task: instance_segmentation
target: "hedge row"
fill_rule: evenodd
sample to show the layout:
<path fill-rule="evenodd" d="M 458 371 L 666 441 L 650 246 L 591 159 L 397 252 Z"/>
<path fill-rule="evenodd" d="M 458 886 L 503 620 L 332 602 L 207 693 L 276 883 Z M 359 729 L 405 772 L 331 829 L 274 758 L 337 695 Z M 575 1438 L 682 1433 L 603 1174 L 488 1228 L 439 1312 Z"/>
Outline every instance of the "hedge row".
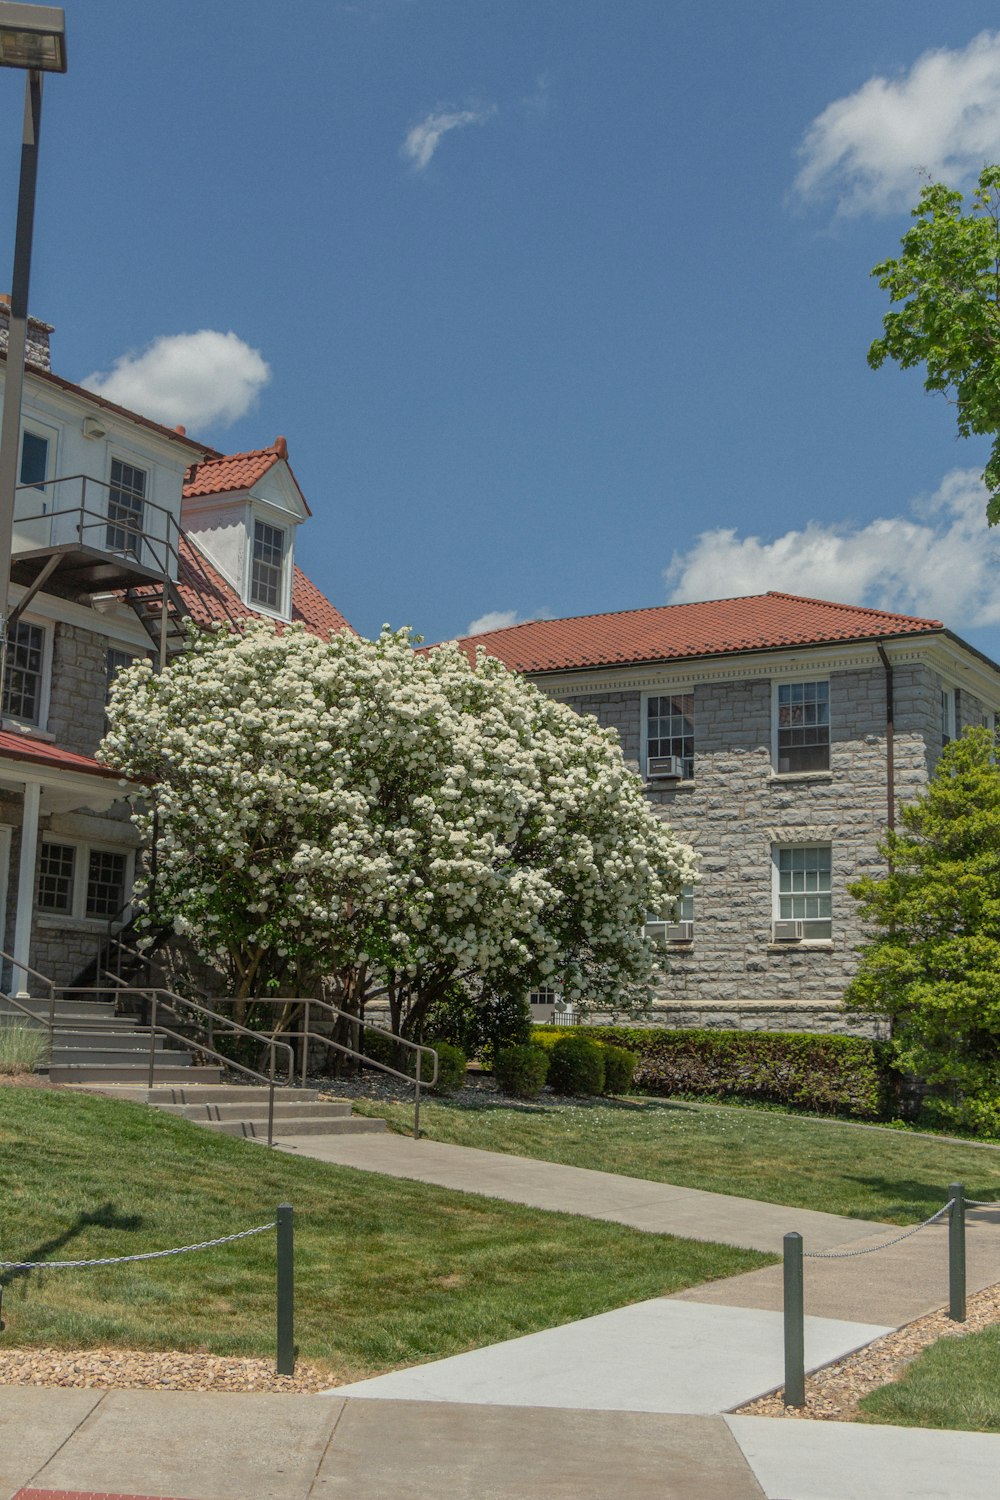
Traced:
<path fill-rule="evenodd" d="M 889 1118 L 896 1113 L 900 1080 L 891 1066 L 887 1043 L 847 1036 L 783 1032 L 715 1030 L 675 1030 L 618 1026 L 587 1026 L 586 1035 L 636 1052 L 635 1087 L 661 1096 L 686 1094 L 722 1100 L 729 1098 L 784 1105 L 819 1113 L 841 1114 L 861 1119 Z"/>

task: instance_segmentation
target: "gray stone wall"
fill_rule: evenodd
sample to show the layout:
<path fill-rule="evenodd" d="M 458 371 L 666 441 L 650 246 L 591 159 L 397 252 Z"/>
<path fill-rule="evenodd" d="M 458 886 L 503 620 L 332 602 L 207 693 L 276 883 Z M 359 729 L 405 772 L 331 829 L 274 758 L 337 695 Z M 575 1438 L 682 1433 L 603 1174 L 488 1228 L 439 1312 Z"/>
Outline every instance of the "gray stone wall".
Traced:
<path fill-rule="evenodd" d="M 862 875 L 882 870 L 877 845 L 888 819 L 885 674 L 880 667 L 830 673 L 831 765 L 828 771 L 779 776 L 772 770 L 772 683 L 756 678 L 694 686 L 696 739 L 694 780 L 647 788 L 650 801 L 678 834 L 701 854 L 701 880 L 695 891 L 695 941 L 668 949 L 669 970 L 660 988 L 662 1018 L 666 1024 L 707 1024 L 702 1020 L 679 1021 L 670 1017 L 702 1015 L 705 1006 L 731 1018 L 740 1003 L 754 1008 L 747 1015 L 788 1016 L 796 1005 L 817 1022 L 808 1029 L 828 1029 L 846 985 L 856 969 L 856 948 L 864 933 L 847 886 Z M 796 844 L 830 843 L 833 867 L 832 936 L 830 942 L 793 944 L 772 942 L 774 846 Z M 895 774 L 897 802 L 921 792 L 940 749 L 940 682 L 926 669 L 906 667 L 895 672 Z M 578 711 L 594 713 L 604 725 L 620 725 L 626 758 L 637 764 L 642 730 L 640 693 L 623 692 L 569 700 Z M 843 1029 L 869 1030 L 871 1023 L 842 1021 Z"/>
<path fill-rule="evenodd" d="M 107 649 L 107 638 L 80 627 L 60 622 L 56 624 L 54 637 L 48 727 L 60 746 L 88 756 L 94 754 L 104 734 Z"/>

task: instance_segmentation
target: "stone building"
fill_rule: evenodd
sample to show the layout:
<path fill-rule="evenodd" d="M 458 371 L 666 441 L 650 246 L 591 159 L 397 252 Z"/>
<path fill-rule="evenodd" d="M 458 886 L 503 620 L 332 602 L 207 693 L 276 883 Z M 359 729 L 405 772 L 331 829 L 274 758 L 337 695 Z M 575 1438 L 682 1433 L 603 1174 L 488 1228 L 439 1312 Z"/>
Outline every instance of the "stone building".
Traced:
<path fill-rule="evenodd" d="M 701 880 L 668 923 L 650 924 L 667 949 L 669 970 L 656 1008 L 669 1023 L 866 1030 L 837 1011 L 863 931 L 847 885 L 862 874 L 881 868 L 877 844 L 900 804 L 923 790 L 944 744 L 968 725 L 994 725 L 1000 705 L 1000 667 L 959 639 L 940 622 L 779 593 L 519 625 L 464 640 L 530 677 L 546 692 L 618 731 L 626 758 L 644 780 L 647 796 L 675 830 L 700 853 Z M 538 1016 L 549 1014 L 552 994 L 536 995 Z"/>
<path fill-rule="evenodd" d="M 0 913 L 4 913 L 0 979 L 4 991 L 46 993 L 41 975 L 69 984 L 93 962 L 99 941 L 126 919 L 137 848 L 123 783 L 93 758 L 103 735 L 108 690 L 116 671 L 141 654 L 162 661 L 183 642 L 180 621 L 186 615 L 203 625 L 255 615 L 302 622 L 322 635 L 351 627 L 295 565 L 296 532 L 310 512 L 288 462 L 285 439 L 254 452 L 225 455 L 54 375 L 49 364 L 49 326 L 31 319 L 24 389 L 20 473 L 13 534 L 10 644 L 0 717 Z M 7 309 L 0 300 L 0 385 L 3 378 Z"/>

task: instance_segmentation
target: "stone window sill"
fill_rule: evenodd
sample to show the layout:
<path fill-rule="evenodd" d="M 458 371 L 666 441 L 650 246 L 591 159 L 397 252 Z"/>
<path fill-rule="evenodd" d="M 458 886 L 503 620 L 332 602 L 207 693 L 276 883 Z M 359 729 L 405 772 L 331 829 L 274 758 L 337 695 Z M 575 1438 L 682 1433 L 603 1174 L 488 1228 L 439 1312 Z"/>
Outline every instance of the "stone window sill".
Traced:
<path fill-rule="evenodd" d="M 697 785 L 693 778 L 678 780 L 663 778 L 644 781 L 644 790 L 648 792 L 681 791 L 693 792 Z"/>
<path fill-rule="evenodd" d="M 771 784 L 794 784 L 827 783 L 832 782 L 833 774 L 831 770 L 794 773 L 781 773 L 773 772 L 770 778 Z"/>
<path fill-rule="evenodd" d="M 19 721 L 8 716 L 4 716 L 0 721 L 0 727 L 6 732 L 19 734 L 28 739 L 38 740 L 49 743 L 54 743 L 56 736 L 52 733 L 38 726 Z"/>
<path fill-rule="evenodd" d="M 57 930 L 104 934 L 108 933 L 109 919 L 101 918 L 76 917 L 72 915 L 62 915 L 55 913 L 40 912 L 36 910 L 35 917 L 38 926 Z M 120 931 L 123 924 L 115 922 L 113 930 Z"/>
<path fill-rule="evenodd" d="M 834 942 L 830 939 L 803 939 L 798 941 L 773 942 L 769 943 L 766 950 L 768 953 L 797 952 L 805 951 L 816 952 L 834 952 Z"/>

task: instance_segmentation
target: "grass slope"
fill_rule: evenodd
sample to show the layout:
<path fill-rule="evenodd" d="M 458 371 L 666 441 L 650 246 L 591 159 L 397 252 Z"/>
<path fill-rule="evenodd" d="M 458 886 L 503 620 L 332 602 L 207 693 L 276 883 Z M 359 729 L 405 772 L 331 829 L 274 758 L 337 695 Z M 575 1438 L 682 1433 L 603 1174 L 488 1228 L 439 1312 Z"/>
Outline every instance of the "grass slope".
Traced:
<path fill-rule="evenodd" d="M 883 1424 L 1000 1432 L 1000 1327 L 994 1326 L 966 1336 L 944 1338 L 922 1352 L 900 1380 L 870 1393 L 859 1404 L 862 1420 Z"/>
<path fill-rule="evenodd" d="M 56 1091 L 0 1089 L 0 1175 L 4 1203 L 0 1256 L 5 1261 L 113 1256 L 197 1242 L 271 1220 L 277 1203 L 288 1200 L 296 1209 L 297 1340 L 303 1357 L 345 1380 L 508 1338 L 765 1264 L 768 1256 L 640 1233 L 623 1227 L 530 1209 L 313 1162 L 205 1130 L 138 1105 Z M 266 1234 L 220 1249 L 131 1266 L 83 1271 L 5 1272 L 3 1348 L 17 1344 L 79 1348 L 99 1345 L 269 1355 L 274 1349 L 274 1235 Z"/>
<path fill-rule="evenodd" d="M 969 1196 L 981 1199 L 1000 1198 L 1000 1153 L 923 1139 L 901 1132 L 869 1131 L 801 1116 L 656 1099 L 550 1102 L 533 1105 L 502 1104 L 470 1094 L 422 1106 L 421 1125 L 427 1135 L 439 1140 L 788 1205 L 901 1224 L 923 1220 L 946 1201 L 948 1184 L 964 1180 Z M 358 1102 L 357 1109 L 386 1116 L 393 1128 L 406 1132 L 412 1123 L 412 1106 L 366 1106 Z"/>

